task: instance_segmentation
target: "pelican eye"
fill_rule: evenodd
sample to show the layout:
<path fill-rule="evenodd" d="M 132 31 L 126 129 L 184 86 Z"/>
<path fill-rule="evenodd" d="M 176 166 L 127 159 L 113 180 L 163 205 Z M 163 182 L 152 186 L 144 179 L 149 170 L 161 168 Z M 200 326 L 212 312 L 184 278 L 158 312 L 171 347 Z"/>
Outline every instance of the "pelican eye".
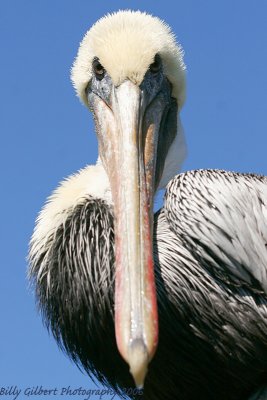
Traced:
<path fill-rule="evenodd" d="M 156 53 L 154 60 L 154 61 L 150 66 L 149 68 L 152 73 L 157 73 L 161 69 L 162 61 L 161 63 L 161 58 L 158 53 L 157 55 Z"/>
<path fill-rule="evenodd" d="M 92 64 L 93 70 L 95 75 L 98 80 L 102 80 L 105 74 L 105 70 L 103 66 L 101 64 L 98 59 L 94 59 Z"/>

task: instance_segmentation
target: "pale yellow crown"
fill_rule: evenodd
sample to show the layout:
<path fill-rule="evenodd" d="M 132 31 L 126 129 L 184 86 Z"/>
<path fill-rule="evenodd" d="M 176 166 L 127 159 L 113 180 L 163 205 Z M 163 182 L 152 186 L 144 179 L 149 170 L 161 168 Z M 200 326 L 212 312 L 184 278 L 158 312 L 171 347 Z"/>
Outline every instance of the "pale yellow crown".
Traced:
<path fill-rule="evenodd" d="M 157 53 L 161 56 L 165 73 L 172 85 L 172 94 L 178 101 L 179 108 L 181 108 L 185 99 L 185 65 L 183 61 L 183 51 L 180 45 L 176 42 L 175 37 L 169 26 L 158 18 L 139 11 L 120 11 L 116 13 L 109 14 L 98 20 L 86 34 L 80 45 L 79 50 L 72 69 L 71 78 L 78 95 L 83 102 L 87 104 L 85 90 L 92 76 L 92 62 L 95 57 L 99 58 L 100 62 L 111 77 L 114 85 L 118 85 L 127 79 L 139 85 L 142 81 L 145 74 Z"/>

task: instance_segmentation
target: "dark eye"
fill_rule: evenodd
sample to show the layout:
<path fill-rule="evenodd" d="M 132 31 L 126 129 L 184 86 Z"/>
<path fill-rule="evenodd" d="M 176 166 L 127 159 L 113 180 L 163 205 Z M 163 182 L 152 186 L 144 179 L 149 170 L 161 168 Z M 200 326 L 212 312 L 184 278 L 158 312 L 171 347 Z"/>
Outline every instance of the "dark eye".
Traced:
<path fill-rule="evenodd" d="M 95 75 L 98 80 L 102 80 L 105 74 L 105 70 L 103 66 L 101 64 L 98 59 L 94 59 L 92 64 L 93 70 Z"/>
<path fill-rule="evenodd" d="M 150 66 L 150 71 L 153 73 L 157 73 L 161 69 L 161 65 L 162 65 L 160 56 L 157 53 L 154 59 L 154 61 Z"/>

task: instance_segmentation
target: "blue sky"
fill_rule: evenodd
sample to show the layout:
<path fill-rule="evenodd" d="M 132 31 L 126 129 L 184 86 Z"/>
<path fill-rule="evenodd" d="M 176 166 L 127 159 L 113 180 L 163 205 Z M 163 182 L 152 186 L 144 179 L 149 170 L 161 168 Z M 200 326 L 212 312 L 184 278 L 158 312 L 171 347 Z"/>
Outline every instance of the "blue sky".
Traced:
<path fill-rule="evenodd" d="M 0 0 L 0 34 L 1 56 L 0 90 L 1 98 L 0 116 L 1 134 L 1 255 L 0 284 L 0 387 L 14 385 L 22 389 L 42 385 L 47 388 L 75 387 L 94 388 L 93 384 L 58 349 L 54 341 L 45 330 L 35 308 L 34 299 L 26 279 L 26 258 L 28 242 L 34 225 L 34 220 L 45 200 L 61 179 L 89 163 L 94 163 L 97 156 L 97 145 L 90 113 L 79 102 L 74 93 L 69 78 L 69 71 L 82 36 L 92 24 L 105 13 L 125 8 L 141 9 L 163 18 L 170 24 L 184 48 L 187 67 L 188 94 L 182 117 L 188 144 L 188 158 L 184 165 L 184 170 L 199 168 L 215 168 L 267 174 L 267 29 L 266 24 L 267 4 L 265 0 L 250 1 L 240 0 L 208 1 L 176 0 L 153 1 L 145 0 L 92 2 L 88 0 Z"/>

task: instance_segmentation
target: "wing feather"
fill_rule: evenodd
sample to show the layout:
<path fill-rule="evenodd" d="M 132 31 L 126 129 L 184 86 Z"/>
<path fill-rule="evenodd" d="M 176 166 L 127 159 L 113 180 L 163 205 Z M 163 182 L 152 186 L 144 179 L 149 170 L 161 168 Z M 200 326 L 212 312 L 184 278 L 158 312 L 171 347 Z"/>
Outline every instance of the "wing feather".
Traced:
<path fill-rule="evenodd" d="M 236 285 L 248 285 L 254 290 L 267 292 L 267 177 L 253 174 L 245 174 L 228 172 L 221 170 L 197 170 L 178 175 L 169 183 L 165 197 L 165 209 L 166 217 L 173 232 L 181 236 L 184 243 L 197 258 L 201 260 L 208 269 L 219 278 Z"/>

